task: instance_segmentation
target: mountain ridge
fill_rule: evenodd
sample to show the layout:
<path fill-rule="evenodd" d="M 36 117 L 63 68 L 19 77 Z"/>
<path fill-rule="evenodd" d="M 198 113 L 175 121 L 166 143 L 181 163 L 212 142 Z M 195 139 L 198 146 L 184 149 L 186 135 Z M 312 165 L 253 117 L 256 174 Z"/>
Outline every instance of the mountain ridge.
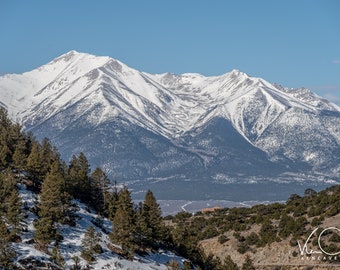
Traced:
<path fill-rule="evenodd" d="M 225 183 L 239 181 L 244 182 L 254 178 L 277 180 L 288 172 L 296 175 L 291 180 L 301 177 L 305 181 L 309 177 L 321 182 L 340 179 L 340 108 L 305 88 L 291 89 L 270 83 L 260 78 L 254 78 L 237 70 L 218 76 L 207 77 L 196 73 L 186 73 L 179 75 L 169 73 L 153 74 L 138 71 L 113 58 L 71 51 L 30 72 L 0 76 L 1 103 L 7 108 L 12 119 L 20 119 L 27 130 L 32 131 L 38 138 L 49 137 L 58 147 L 66 160 L 79 151 L 85 151 L 92 165 L 105 167 L 110 175 L 135 182 L 149 183 L 151 179 L 175 178 L 190 181 L 197 178 L 205 179 L 207 185 L 213 179 L 226 177 Z"/>

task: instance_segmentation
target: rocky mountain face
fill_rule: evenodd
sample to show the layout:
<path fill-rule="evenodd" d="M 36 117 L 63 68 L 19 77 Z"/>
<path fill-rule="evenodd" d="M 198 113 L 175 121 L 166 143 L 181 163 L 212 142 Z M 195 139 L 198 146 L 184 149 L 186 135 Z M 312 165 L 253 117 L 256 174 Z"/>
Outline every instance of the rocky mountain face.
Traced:
<path fill-rule="evenodd" d="M 296 190 L 296 184 L 301 182 L 316 185 L 326 185 L 340 180 L 340 108 L 306 89 L 289 89 L 269 83 L 262 79 L 251 77 L 237 70 L 218 76 L 210 77 L 189 73 L 179 75 L 171 74 L 150 74 L 133 69 L 115 59 L 72 51 L 35 70 L 21 74 L 11 74 L 0 77 L 0 104 L 7 108 L 11 117 L 22 122 L 26 130 L 33 132 L 37 138 L 48 137 L 58 148 L 66 160 L 83 150 L 93 167 L 100 166 L 113 178 L 126 183 L 137 193 L 151 187 L 160 199 L 189 198 L 193 199 L 212 198 L 234 199 L 239 197 L 234 191 L 250 185 L 258 187 L 255 198 L 278 199 L 281 191 L 287 189 L 287 193 Z M 266 189 L 268 185 L 284 185 L 272 194 Z"/>

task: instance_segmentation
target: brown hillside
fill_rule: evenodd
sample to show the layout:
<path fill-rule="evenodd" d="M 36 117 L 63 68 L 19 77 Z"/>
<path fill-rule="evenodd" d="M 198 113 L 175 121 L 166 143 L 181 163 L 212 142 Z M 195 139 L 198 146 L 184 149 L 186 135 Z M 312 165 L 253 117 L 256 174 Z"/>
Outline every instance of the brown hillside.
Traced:
<path fill-rule="evenodd" d="M 265 270 L 268 269 L 291 269 L 302 270 L 311 269 L 315 270 L 340 269 L 340 253 L 336 256 L 324 256 L 321 254 L 314 254 L 309 257 L 300 255 L 299 245 L 291 246 L 290 242 L 294 243 L 296 240 L 291 237 L 287 239 L 267 245 L 264 247 L 257 247 L 251 246 L 250 251 L 248 251 L 244 254 L 240 254 L 237 250 L 240 242 L 233 236 L 233 232 L 231 230 L 225 234 L 229 240 L 223 244 L 220 244 L 217 237 L 201 241 L 200 244 L 206 254 L 212 254 L 218 257 L 222 260 L 229 254 L 234 262 L 241 266 L 244 261 L 246 255 L 249 255 L 253 261 L 256 268 Z M 325 219 L 320 226 L 324 228 L 333 227 L 340 228 L 340 213 L 335 216 L 331 217 Z M 255 225 L 245 232 L 242 232 L 242 236 L 246 236 L 253 232 L 259 233 L 260 226 Z M 318 251 L 319 247 L 309 243 L 308 245 L 308 249 Z M 303 240 L 303 238 L 299 241 L 303 245 L 309 236 L 308 232 Z"/>

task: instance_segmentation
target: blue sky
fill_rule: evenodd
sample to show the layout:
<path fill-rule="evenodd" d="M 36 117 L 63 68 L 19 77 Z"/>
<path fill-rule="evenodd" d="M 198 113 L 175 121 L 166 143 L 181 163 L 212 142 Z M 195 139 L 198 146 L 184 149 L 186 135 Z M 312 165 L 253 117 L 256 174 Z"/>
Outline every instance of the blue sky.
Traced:
<path fill-rule="evenodd" d="M 0 75 L 11 73 L 21 73 L 35 68 L 50 61 L 58 56 L 71 50 L 113 57 L 139 70 L 154 73 L 172 72 L 178 74 L 188 72 L 196 72 L 205 75 L 221 75 L 233 69 L 238 69 L 252 76 L 261 77 L 270 82 L 275 82 L 287 87 L 306 87 L 340 104 L 340 1 L 318 0 L 285 0 L 211 1 L 189 0 L 140 0 L 82 1 L 70 0 L 46 1 L 34 0 L 30 1 L 0 0 Z"/>

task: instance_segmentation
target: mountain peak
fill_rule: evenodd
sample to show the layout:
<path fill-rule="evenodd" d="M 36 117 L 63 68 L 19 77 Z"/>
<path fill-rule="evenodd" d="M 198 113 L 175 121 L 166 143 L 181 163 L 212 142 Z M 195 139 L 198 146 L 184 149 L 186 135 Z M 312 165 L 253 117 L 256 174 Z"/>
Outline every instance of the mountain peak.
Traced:
<path fill-rule="evenodd" d="M 93 145 L 100 148 L 99 154 L 108 153 L 105 158 L 99 157 L 90 149 L 93 164 L 100 165 L 95 159 L 107 159 L 109 163 L 104 166 L 111 172 L 118 171 L 126 178 L 160 176 L 168 175 L 165 168 L 173 168 L 173 172 L 185 174 L 200 167 L 203 173 L 211 167 L 209 178 L 221 174 L 229 176 L 229 164 L 221 162 L 221 167 L 217 160 L 233 160 L 229 147 L 246 143 L 251 151 L 255 148 L 268 154 L 270 161 L 290 160 L 308 163 L 315 171 L 324 166 L 335 174 L 339 172 L 338 161 L 331 156 L 338 156 L 340 136 L 338 128 L 340 119 L 339 110 L 305 89 L 288 90 L 268 83 L 260 78 L 252 77 L 236 69 L 220 76 L 205 76 L 194 73 L 186 73 L 178 75 L 167 73 L 157 75 L 138 71 L 115 59 L 105 56 L 97 56 L 72 50 L 38 69 L 20 75 L 1 77 L 0 84 L 0 104 L 7 107 L 13 118 L 22 120 L 23 125 L 40 137 L 49 137 L 59 145 L 64 145 L 66 155 L 75 153 L 84 147 Z M 137 168 L 129 174 L 124 164 L 134 164 Z M 62 139 L 67 135 L 73 138 L 77 133 L 77 143 L 72 139 Z M 158 141 L 162 147 L 154 147 L 154 140 Z M 225 145 L 224 151 L 220 146 L 221 137 Z M 89 134 L 85 136 L 84 126 Z M 98 146 L 98 139 L 104 143 Z M 242 155 L 244 151 L 234 150 Z M 112 152 L 116 156 L 112 162 Z M 238 138 L 236 143 L 231 137 Z M 131 155 L 136 159 L 131 161 Z M 122 145 L 120 151 L 118 145 Z"/>
<path fill-rule="evenodd" d="M 72 55 L 79 54 L 81 53 L 75 50 L 72 50 L 68 52 L 63 55 Z"/>
<path fill-rule="evenodd" d="M 88 55 L 85 53 L 81 53 L 75 50 L 72 50 L 68 52 L 63 54 L 56 58 L 51 61 L 52 63 L 57 61 L 62 60 L 68 61 L 74 57 L 80 55 Z"/>
<path fill-rule="evenodd" d="M 81 52 L 79 52 L 75 50 L 72 50 L 58 57 L 51 61 L 51 63 L 56 62 L 62 60 L 67 62 L 72 60 L 83 59 L 102 59 L 104 58 L 108 60 L 111 58 L 107 56 L 99 56 L 87 53 Z"/>
<path fill-rule="evenodd" d="M 252 78 L 252 77 L 245 73 L 237 69 L 233 69 L 233 71 L 232 69 L 229 73 L 225 74 L 233 78 L 241 78 L 243 79 Z"/>
<path fill-rule="evenodd" d="M 240 73 L 242 73 L 240 70 L 236 69 L 232 69 L 230 72 L 230 74 L 240 75 Z"/>

